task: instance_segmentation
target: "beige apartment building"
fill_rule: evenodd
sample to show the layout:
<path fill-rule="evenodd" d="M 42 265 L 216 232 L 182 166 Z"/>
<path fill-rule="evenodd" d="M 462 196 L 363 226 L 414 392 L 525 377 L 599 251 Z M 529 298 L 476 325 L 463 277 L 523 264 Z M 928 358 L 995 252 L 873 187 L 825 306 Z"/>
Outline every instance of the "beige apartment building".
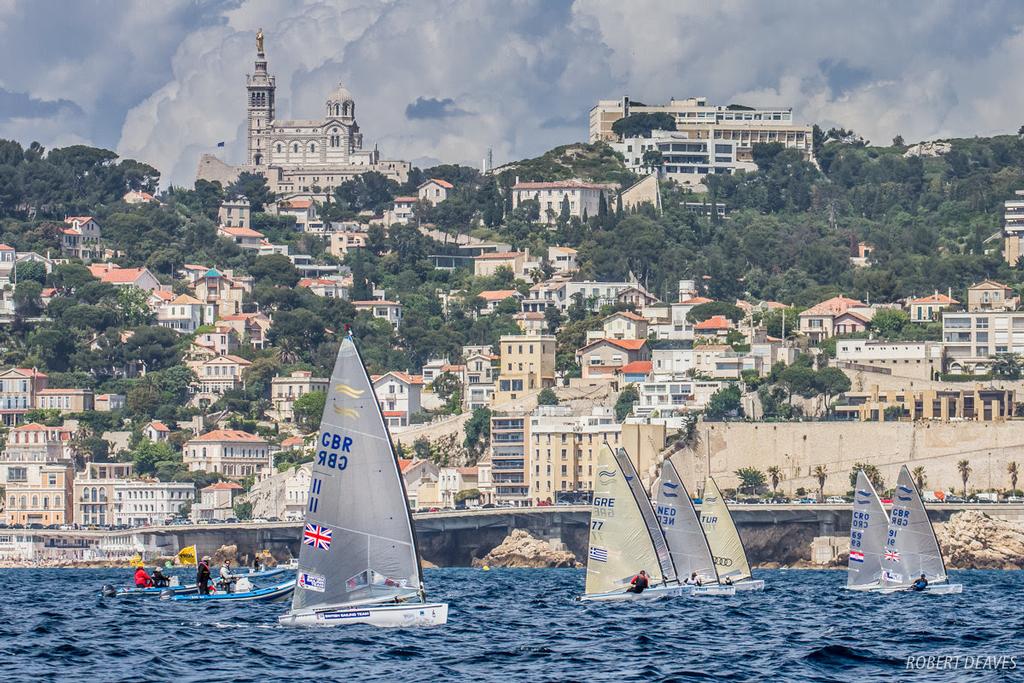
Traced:
<path fill-rule="evenodd" d="M 672 99 L 667 104 L 649 105 L 633 101 L 627 96 L 617 100 L 600 100 L 589 112 L 589 139 L 590 143 L 619 141 L 612 128 L 615 122 L 630 115 L 644 113 L 668 113 L 675 119 L 676 130 L 687 133 L 688 139 L 696 141 L 725 141 L 734 146 L 735 162 L 752 161 L 753 144 L 779 142 L 789 148 L 799 149 L 809 159 L 813 152 L 812 125 L 795 125 L 791 108 L 757 108 L 710 105 L 704 97 Z"/>
<path fill-rule="evenodd" d="M 222 430 L 218 429 L 202 435 L 185 443 L 183 447 L 183 461 L 190 471 L 203 471 L 222 474 L 231 479 L 241 479 L 253 475 L 260 475 L 270 471 L 272 461 L 269 452 L 269 444 L 259 436 L 239 430 Z"/>
<path fill-rule="evenodd" d="M 63 389 L 53 389 L 47 388 L 36 393 L 36 409 L 58 410 L 63 414 L 78 413 L 94 409 L 94 395 L 92 390 L 71 388 Z"/>
<path fill-rule="evenodd" d="M 7 499 L 6 518 L 8 524 L 41 524 L 45 525 L 70 523 L 72 516 L 73 475 L 74 471 L 70 461 L 27 468 L 27 479 L 16 481 L 9 481 L 5 491 Z"/>
<path fill-rule="evenodd" d="M 1014 413 L 1014 391 L 986 388 L 979 385 L 971 389 L 957 390 L 927 390 L 915 392 L 900 390 L 880 391 L 876 384 L 868 392 L 847 392 L 844 397 L 844 404 L 834 407 L 838 416 L 861 421 L 913 420 L 972 420 L 988 422 L 1004 421 Z"/>
<path fill-rule="evenodd" d="M 314 377 L 310 371 L 294 371 L 287 377 L 283 376 L 273 377 L 271 384 L 271 399 L 274 411 L 278 420 L 286 422 L 294 422 L 293 406 L 296 399 L 306 394 L 316 391 L 326 392 L 329 385 L 329 378 Z"/>
<path fill-rule="evenodd" d="M 620 444 L 622 425 L 616 422 L 609 408 L 595 408 L 590 415 L 581 416 L 573 415 L 571 408 L 559 406 L 541 406 L 529 418 L 529 459 L 528 463 L 530 494 L 533 504 L 544 502 L 557 502 L 558 493 L 592 491 L 598 454 L 601 445 L 606 442 L 616 449 Z"/>
<path fill-rule="evenodd" d="M 552 335 L 508 335 L 501 337 L 499 345 L 499 366 L 494 397 L 495 404 L 517 399 L 528 393 L 547 387 L 553 387 L 555 383 L 555 370 L 556 338 Z"/>
<path fill-rule="evenodd" d="M 87 463 L 85 471 L 76 476 L 73 485 L 73 521 L 80 525 L 106 525 L 114 523 L 114 505 L 116 498 L 116 485 L 127 483 L 133 474 L 133 463 Z"/>

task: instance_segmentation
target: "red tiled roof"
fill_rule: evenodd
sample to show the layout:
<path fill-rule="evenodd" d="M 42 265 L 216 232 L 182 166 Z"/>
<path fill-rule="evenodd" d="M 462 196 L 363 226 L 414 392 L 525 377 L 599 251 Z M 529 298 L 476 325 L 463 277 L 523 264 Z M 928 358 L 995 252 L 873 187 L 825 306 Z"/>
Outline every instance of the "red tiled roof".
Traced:
<path fill-rule="evenodd" d="M 304 439 L 299 436 L 294 436 L 284 439 L 281 443 L 282 448 L 289 448 L 295 446 L 300 446 L 304 443 Z"/>
<path fill-rule="evenodd" d="M 715 315 L 695 325 L 695 330 L 713 330 L 728 329 L 732 327 L 731 323 L 728 319 L 721 315 Z"/>
<path fill-rule="evenodd" d="M 510 297 L 519 296 L 519 291 L 512 289 L 514 290 L 488 290 L 482 291 L 477 295 L 486 301 L 501 301 Z"/>
<path fill-rule="evenodd" d="M 414 385 L 423 385 L 423 380 L 422 375 L 414 375 L 400 371 L 394 370 L 396 371 L 389 371 L 381 375 L 374 375 L 371 378 L 374 383 L 390 375 L 407 384 Z"/>
<path fill-rule="evenodd" d="M 610 314 L 605 320 L 618 316 L 625 317 L 625 318 L 636 321 L 646 321 L 646 318 L 631 311 L 621 311 L 614 313 Z"/>
<path fill-rule="evenodd" d="M 605 339 L 603 340 L 626 350 L 638 350 L 646 345 L 646 339 Z"/>
<path fill-rule="evenodd" d="M 399 197 L 394 197 L 394 204 L 410 204 L 415 203 L 419 201 L 418 197 L 403 196 Z"/>
<path fill-rule="evenodd" d="M 620 372 L 624 374 L 648 374 L 652 371 L 653 365 L 652 361 L 643 361 L 641 360 L 628 363 L 620 368 Z"/>
<path fill-rule="evenodd" d="M 226 490 L 244 489 L 241 485 L 235 482 L 217 482 L 206 487 L 201 491 Z"/>
<path fill-rule="evenodd" d="M 477 260 L 496 260 L 513 259 L 518 257 L 522 254 L 519 252 L 513 252 L 490 252 L 478 255 L 474 258 Z"/>
<path fill-rule="evenodd" d="M 293 199 L 286 202 L 285 203 L 286 208 L 299 209 L 308 209 L 312 204 L 312 200 L 308 199 Z"/>
<path fill-rule="evenodd" d="M 262 238 L 265 236 L 258 231 L 243 227 L 221 227 L 219 231 L 230 236 L 243 237 Z"/>
<path fill-rule="evenodd" d="M 804 311 L 800 316 L 815 315 L 830 315 L 834 316 L 846 312 L 849 308 L 857 306 L 864 306 L 864 302 L 842 296 L 837 296 L 819 303 Z"/>
<path fill-rule="evenodd" d="M 409 469 L 417 462 L 413 459 L 401 459 L 401 457 L 398 461 L 401 473 L 405 473 Z"/>
<path fill-rule="evenodd" d="M 154 420 L 149 425 L 155 430 L 161 432 L 170 432 L 169 427 L 160 421 Z"/>
<path fill-rule="evenodd" d="M 946 295 L 937 293 L 928 296 L 911 300 L 911 304 L 928 304 L 953 305 L 960 303 L 958 301 Z"/>
<path fill-rule="evenodd" d="M 65 223 L 71 224 L 75 222 L 82 223 L 86 223 L 94 219 L 90 216 L 70 216 L 65 219 Z"/>
<path fill-rule="evenodd" d="M 418 186 L 421 188 L 426 185 L 431 183 L 435 183 L 446 189 L 453 189 L 453 185 L 447 181 L 440 179 L 436 178 L 432 178 Z"/>
<path fill-rule="evenodd" d="M 266 443 L 261 437 L 250 433 L 239 430 L 224 430 L 218 429 L 199 436 L 190 441 L 195 442 L 238 441 L 239 442 Z"/>
<path fill-rule="evenodd" d="M 479 472 L 479 468 L 475 466 L 470 467 L 458 467 L 457 470 L 460 475 L 467 476 L 478 476 Z"/>
<path fill-rule="evenodd" d="M 714 302 L 714 300 L 706 297 L 701 296 L 697 296 L 680 302 L 681 304 L 690 305 L 696 306 L 697 305 Z"/>
<path fill-rule="evenodd" d="M 403 417 L 407 415 L 406 411 L 383 411 L 383 417 Z"/>
<path fill-rule="evenodd" d="M 14 251 L 14 248 L 6 244 L 0 244 L 0 251 Z"/>

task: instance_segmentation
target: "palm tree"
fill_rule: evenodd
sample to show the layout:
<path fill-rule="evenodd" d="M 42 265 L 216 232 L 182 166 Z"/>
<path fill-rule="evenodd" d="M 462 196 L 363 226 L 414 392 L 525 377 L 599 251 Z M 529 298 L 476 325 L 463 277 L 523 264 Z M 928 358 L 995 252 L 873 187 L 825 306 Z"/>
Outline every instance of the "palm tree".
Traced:
<path fill-rule="evenodd" d="M 817 477 L 818 485 L 818 495 L 819 501 L 823 501 L 824 499 L 823 491 L 827 475 L 826 467 L 822 465 L 817 465 L 813 471 L 813 476 Z"/>
<path fill-rule="evenodd" d="M 967 485 L 972 469 L 968 460 L 961 460 L 956 464 L 961 477 L 963 485 L 963 495 L 965 499 L 967 496 Z"/>
<path fill-rule="evenodd" d="M 921 466 L 913 468 L 912 475 L 919 490 L 923 490 L 927 482 L 927 479 L 925 473 L 925 468 Z"/>
<path fill-rule="evenodd" d="M 767 469 L 767 472 L 770 478 L 773 492 L 773 497 L 776 492 L 778 484 L 782 477 L 780 468 L 777 466 L 772 466 Z"/>
<path fill-rule="evenodd" d="M 1007 473 L 1009 474 L 1011 482 L 1011 496 L 1016 494 L 1019 471 L 1018 464 L 1014 461 L 1012 461 L 1007 464 Z"/>

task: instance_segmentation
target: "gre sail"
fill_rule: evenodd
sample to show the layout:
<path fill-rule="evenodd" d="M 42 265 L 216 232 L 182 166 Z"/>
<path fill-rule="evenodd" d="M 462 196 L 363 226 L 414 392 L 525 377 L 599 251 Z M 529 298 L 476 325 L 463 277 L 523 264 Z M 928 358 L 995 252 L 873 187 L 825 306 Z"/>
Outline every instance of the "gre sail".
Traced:
<path fill-rule="evenodd" d="M 750 578 L 752 575 L 744 548 L 732 516 L 714 479 L 709 476 L 706 480 L 703 495 L 700 519 L 721 580 L 728 579 L 735 582 Z"/>
<path fill-rule="evenodd" d="M 848 562 L 847 587 L 851 589 L 861 589 L 872 588 L 878 585 L 881 580 L 883 547 L 886 541 L 886 536 L 889 519 L 870 480 L 862 469 L 857 476 L 852 513 L 850 539 L 850 552 Z"/>
<path fill-rule="evenodd" d="M 667 541 L 676 572 L 683 579 L 690 577 L 695 571 L 704 584 L 714 584 L 718 582 L 718 576 L 709 544 L 692 501 L 673 463 L 667 459 L 662 464 L 659 477 L 655 484 L 656 511 Z"/>
<path fill-rule="evenodd" d="M 903 465 L 899 474 L 893 500 L 893 505 L 889 516 L 888 531 L 881 563 L 883 585 L 889 588 L 907 588 L 923 574 L 930 583 L 943 583 L 947 581 L 946 569 L 933 528 L 909 469 Z"/>
<path fill-rule="evenodd" d="M 399 465 L 370 380 L 351 336 L 342 341 L 333 371 L 317 441 L 303 531 L 296 586 L 291 611 L 280 620 L 287 625 L 363 623 L 385 626 L 441 624 L 447 620 L 447 605 L 425 605 L 422 577 L 411 516 Z M 373 609 L 368 607 L 386 603 L 388 607 Z"/>
<path fill-rule="evenodd" d="M 642 511 L 641 502 L 651 507 L 644 494 L 642 501 L 638 498 L 626 476 L 636 477 L 631 464 L 625 469 L 627 462 L 617 457 L 606 442 L 599 451 L 593 501 L 585 590 L 585 598 L 590 595 L 623 592 L 632 578 L 641 570 L 646 570 L 652 586 L 665 582 L 655 543 Z"/>

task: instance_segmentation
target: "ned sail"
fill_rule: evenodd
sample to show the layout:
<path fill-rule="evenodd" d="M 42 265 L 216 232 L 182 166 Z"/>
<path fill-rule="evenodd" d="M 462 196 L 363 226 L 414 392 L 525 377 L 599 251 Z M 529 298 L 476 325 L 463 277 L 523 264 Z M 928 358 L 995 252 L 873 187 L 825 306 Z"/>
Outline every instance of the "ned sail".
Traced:
<path fill-rule="evenodd" d="M 686 578 L 696 573 L 704 583 L 717 583 L 718 577 L 711 551 L 692 501 L 673 463 L 667 459 L 662 464 L 659 477 L 655 484 L 656 511 L 667 541 L 675 569 L 679 577 Z"/>

